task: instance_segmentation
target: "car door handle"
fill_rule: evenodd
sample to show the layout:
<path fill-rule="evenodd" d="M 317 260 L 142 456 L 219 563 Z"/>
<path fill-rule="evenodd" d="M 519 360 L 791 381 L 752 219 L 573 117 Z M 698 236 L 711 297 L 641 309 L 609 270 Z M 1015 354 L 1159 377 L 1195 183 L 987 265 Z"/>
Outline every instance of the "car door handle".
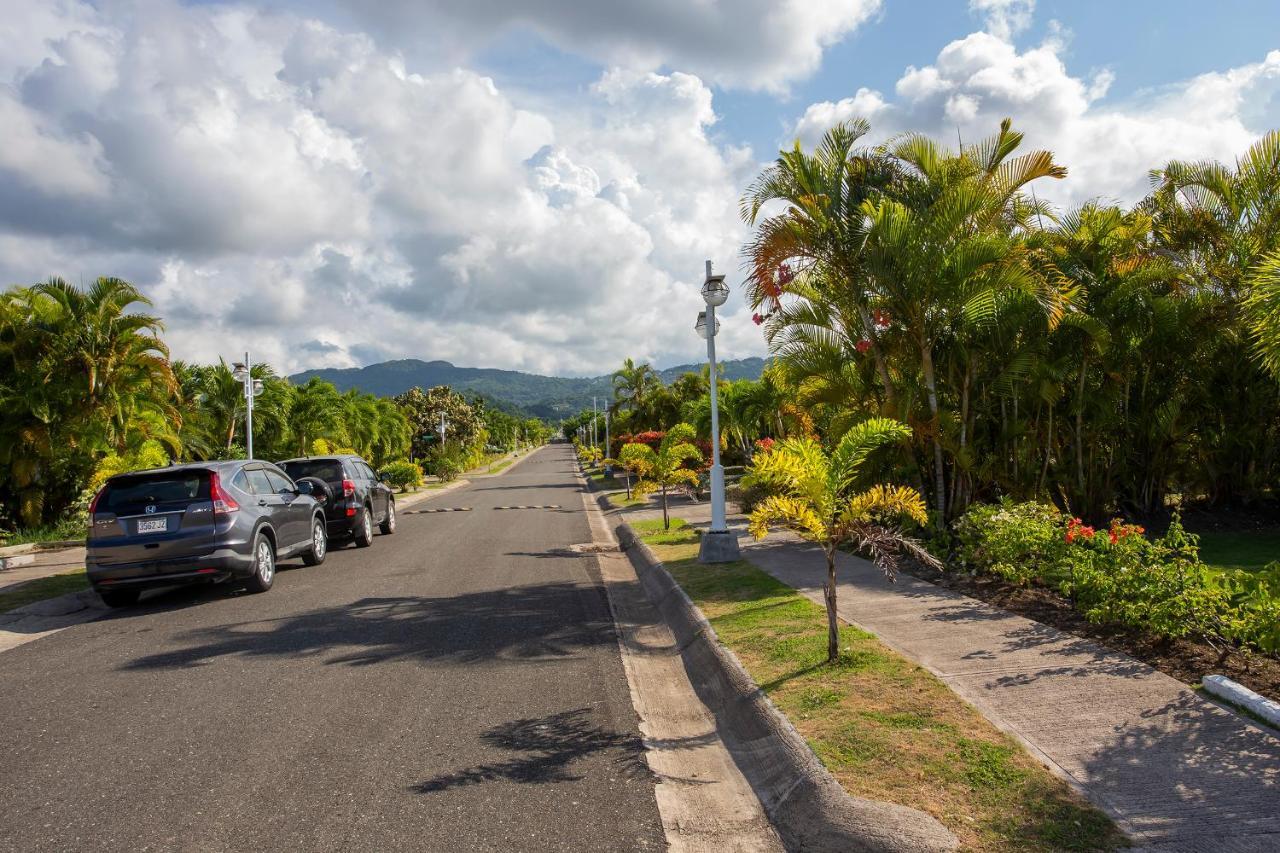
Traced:
<path fill-rule="evenodd" d="M 265 499 L 261 499 L 257 502 L 259 506 L 265 506 L 267 505 L 267 501 Z"/>

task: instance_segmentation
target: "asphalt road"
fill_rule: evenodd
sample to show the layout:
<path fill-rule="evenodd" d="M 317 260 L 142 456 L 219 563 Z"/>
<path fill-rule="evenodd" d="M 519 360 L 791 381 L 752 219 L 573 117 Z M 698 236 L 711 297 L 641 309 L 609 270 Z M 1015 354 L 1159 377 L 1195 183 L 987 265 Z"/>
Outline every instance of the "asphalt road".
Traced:
<path fill-rule="evenodd" d="M 393 850 L 649 850 L 665 843 L 607 604 L 592 558 L 574 555 L 566 547 L 591 540 L 568 446 L 550 446 L 505 475 L 478 481 L 414 508 L 473 507 L 469 512 L 402 514 L 396 535 L 377 537 L 371 549 L 340 548 L 319 568 L 288 560 L 269 593 L 251 596 L 222 587 L 164 592 L 119 615 L 76 626 L 0 655 L 0 849 L 5 850 Z M 498 509 L 515 505 L 559 505 L 558 509 Z"/>

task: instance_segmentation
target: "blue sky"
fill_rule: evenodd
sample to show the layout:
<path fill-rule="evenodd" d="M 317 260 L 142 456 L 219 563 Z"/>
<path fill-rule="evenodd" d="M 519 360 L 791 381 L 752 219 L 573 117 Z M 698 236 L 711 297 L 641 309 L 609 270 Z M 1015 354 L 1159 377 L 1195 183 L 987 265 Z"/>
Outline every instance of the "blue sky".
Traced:
<path fill-rule="evenodd" d="M 705 258 L 736 280 L 747 229 L 736 204 L 748 182 L 794 137 L 809 145 L 835 122 L 864 116 L 878 139 L 909 130 L 966 142 L 992 133 L 1005 116 L 1070 170 L 1067 179 L 1037 187 L 1038 196 L 1064 209 L 1095 198 L 1128 206 L 1148 191 L 1148 171 L 1171 159 L 1232 159 L 1280 122 L 1280 3 L 1056 0 L 494 0 L 460 3 L 450 0 L 8 0 L 0 32 L 0 283 L 115 275 L 131 280 L 153 299 L 175 357 L 206 361 L 250 347 L 282 371 L 411 357 L 566 375 L 603 374 L 625 355 L 666 366 L 699 359 L 701 343 L 691 330 Z M 738 290 L 723 311 L 720 350 L 726 358 L 767 354 Z"/>

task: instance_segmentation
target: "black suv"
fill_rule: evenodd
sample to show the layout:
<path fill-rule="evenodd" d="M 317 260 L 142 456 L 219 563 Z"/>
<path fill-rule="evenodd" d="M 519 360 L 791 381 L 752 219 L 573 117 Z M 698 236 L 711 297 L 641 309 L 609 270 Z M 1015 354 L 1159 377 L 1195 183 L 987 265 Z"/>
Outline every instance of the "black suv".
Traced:
<path fill-rule="evenodd" d="M 316 495 L 324 504 L 329 536 L 333 538 L 353 538 L 357 547 L 368 547 L 373 541 L 373 526 L 377 524 L 381 533 L 387 535 L 394 533 L 396 526 L 395 506 L 392 488 L 382 482 L 367 462 L 356 455 L 334 455 L 291 459 L 279 463 L 280 467 L 296 480 L 308 479 L 314 482 Z"/>
<path fill-rule="evenodd" d="M 324 561 L 329 543 L 321 504 L 312 496 L 315 486 L 308 482 L 296 483 L 275 466 L 267 462 L 239 460 L 188 464 L 118 475 L 109 479 L 95 496 L 89 510 L 86 562 L 88 580 L 109 606 L 118 607 L 135 603 L 143 589 L 199 581 L 239 579 L 253 592 L 265 592 L 273 585 L 277 560 L 300 554 L 309 566 Z"/>

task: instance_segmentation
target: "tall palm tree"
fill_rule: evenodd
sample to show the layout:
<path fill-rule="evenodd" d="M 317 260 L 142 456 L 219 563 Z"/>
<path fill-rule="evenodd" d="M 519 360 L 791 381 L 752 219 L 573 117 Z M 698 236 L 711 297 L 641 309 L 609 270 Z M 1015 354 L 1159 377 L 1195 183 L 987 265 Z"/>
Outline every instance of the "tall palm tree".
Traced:
<path fill-rule="evenodd" d="M 841 545 L 848 544 L 867 554 L 891 579 L 905 557 L 934 566 L 940 565 L 921 545 L 903 533 L 898 524 L 904 521 L 927 524 L 927 512 L 920 494 L 910 487 L 862 483 L 862 467 L 874 449 L 910 438 L 910 427 L 888 418 L 869 419 L 850 429 L 828 455 L 818 442 L 806 437 L 784 440 L 769 452 L 757 457 L 742 483 L 762 487 L 770 493 L 750 515 L 750 531 L 758 540 L 766 537 L 770 526 L 781 525 L 822 547 L 826 562 L 824 590 L 828 628 L 828 662 L 838 659 L 839 643 L 836 556 Z"/>
<path fill-rule="evenodd" d="M 648 363 L 637 365 L 632 358 L 627 357 L 621 368 L 612 374 L 613 400 L 609 408 L 615 414 L 624 409 L 639 413 L 644 411 L 650 395 L 663 384 L 661 379 Z"/>

